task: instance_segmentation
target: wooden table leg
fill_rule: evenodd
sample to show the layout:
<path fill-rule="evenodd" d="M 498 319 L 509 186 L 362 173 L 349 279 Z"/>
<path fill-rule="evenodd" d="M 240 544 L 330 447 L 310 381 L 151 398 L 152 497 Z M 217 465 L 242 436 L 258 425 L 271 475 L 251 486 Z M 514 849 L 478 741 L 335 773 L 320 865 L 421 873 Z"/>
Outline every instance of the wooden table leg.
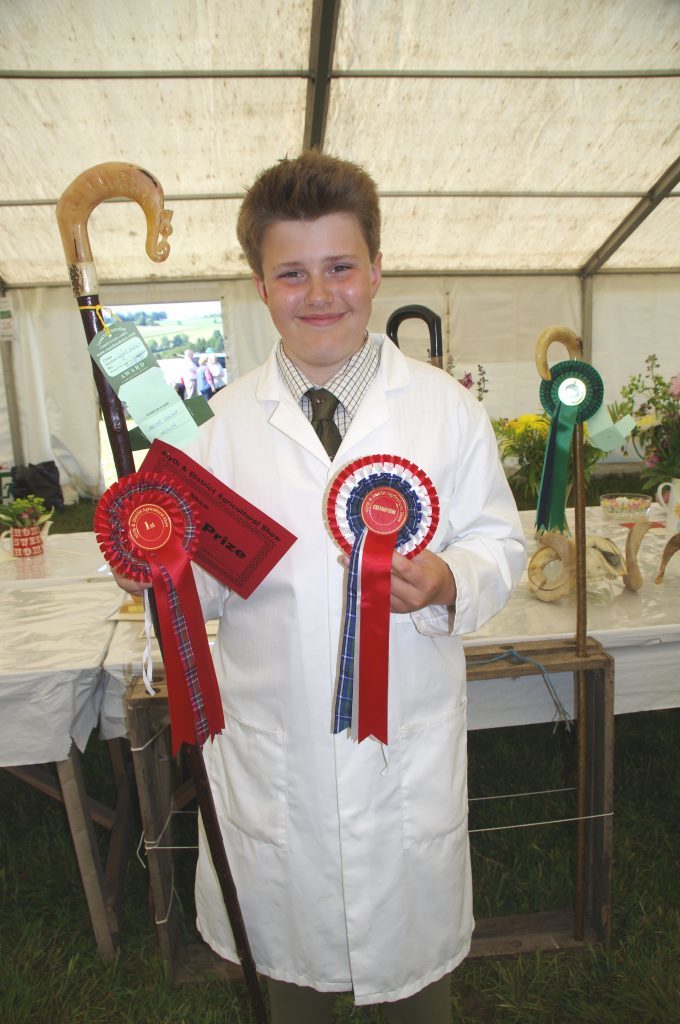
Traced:
<path fill-rule="evenodd" d="M 119 944 L 119 924 L 108 897 L 108 890 L 91 816 L 88 809 L 88 801 L 78 751 L 73 746 L 66 760 L 55 762 L 82 881 L 99 955 L 106 960 L 112 959 Z"/>

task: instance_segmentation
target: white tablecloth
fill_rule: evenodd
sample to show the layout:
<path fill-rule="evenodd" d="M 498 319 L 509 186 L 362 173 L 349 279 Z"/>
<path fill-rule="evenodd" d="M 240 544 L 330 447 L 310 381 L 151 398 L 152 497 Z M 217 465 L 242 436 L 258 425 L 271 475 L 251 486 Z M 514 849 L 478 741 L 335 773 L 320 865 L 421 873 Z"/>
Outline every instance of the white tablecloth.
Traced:
<path fill-rule="evenodd" d="M 91 533 L 49 536 L 44 555 L 24 560 L 7 558 L 0 561 L 0 620 L 3 640 L 0 645 L 0 765 L 17 765 L 64 760 L 73 740 L 82 751 L 98 720 L 103 693 L 101 669 L 115 626 L 108 618 L 120 604 L 121 593 L 106 570 L 102 571 L 103 560 Z"/>
<path fill-rule="evenodd" d="M 0 650 L 0 765 L 36 763 L 65 758 L 73 739 L 82 750 L 99 718 L 100 734 L 106 739 L 125 735 L 124 693 L 131 676 L 140 672 L 143 643 L 139 621 L 114 624 L 106 618 L 120 605 L 121 594 L 108 573 L 92 533 L 49 536 L 44 556 L 23 563 L 8 556 L 0 558 L 0 620 L 3 629 Z M 615 712 L 622 713 L 680 706 L 680 555 L 671 560 L 661 585 L 654 584 L 666 536 L 655 529 L 646 535 L 639 555 L 646 583 L 638 593 L 628 592 L 618 580 L 591 584 L 588 593 L 588 632 L 600 640 L 616 659 Z M 555 709 L 541 676 L 514 680 L 503 678 L 500 665 L 498 678 L 469 684 L 469 724 L 472 729 L 552 720 Z M 483 629 L 466 638 L 466 648 L 493 642 L 513 643 L 523 639 L 574 636 L 575 600 L 573 595 L 553 605 L 540 602 L 529 593 L 525 575 L 508 607 Z M 606 534 L 624 549 L 626 528 L 604 522 L 599 510 L 589 509 L 588 532 Z M 572 712 L 572 675 L 563 673 L 551 679 L 568 711 Z M 532 549 L 537 545 L 532 532 L 533 514 L 522 513 Z"/>
<path fill-rule="evenodd" d="M 70 582 L 80 582 L 105 578 L 111 579 L 110 571 L 97 544 L 94 534 L 90 532 L 68 534 L 48 535 L 43 556 L 29 558 L 15 558 L 0 546 L 0 589 L 7 585 L 30 585 L 38 581 L 61 585 Z"/>
<path fill-rule="evenodd" d="M 629 592 L 619 580 L 594 583 L 588 589 L 588 633 L 600 640 L 615 658 L 615 714 L 680 706 L 680 554 L 670 561 L 664 581 L 659 585 L 654 583 L 666 537 L 659 529 L 648 531 L 640 550 L 640 563 L 646 582 L 637 593 Z M 468 722 L 471 729 L 553 721 L 555 706 L 540 675 L 514 679 L 504 678 L 499 664 L 499 678 L 469 683 Z M 511 643 L 529 639 L 574 637 L 576 602 L 573 594 L 556 604 L 545 604 L 529 593 L 526 572 L 507 608 L 479 631 L 465 638 L 466 648 L 497 642 Z M 108 738 L 124 734 L 123 697 L 131 676 L 140 672 L 143 647 L 141 622 L 118 622 L 104 666 L 105 693 L 102 704 L 101 735 Z M 605 521 L 598 507 L 587 511 L 587 533 L 609 536 L 624 552 L 627 528 Z M 573 714 L 573 675 L 565 672 L 550 678 L 567 712 Z M 521 513 L 532 553 L 538 545 L 533 532 L 534 512 Z"/>
<path fill-rule="evenodd" d="M 588 633 L 600 641 L 615 659 L 615 714 L 668 708 L 680 705 L 680 555 L 671 559 L 661 585 L 655 582 L 663 549 L 668 538 L 662 530 L 652 528 L 644 538 L 639 555 L 644 582 L 643 588 L 635 593 L 626 589 L 620 580 L 589 583 L 587 594 Z M 554 604 L 539 601 L 529 592 L 526 571 L 509 605 L 485 627 L 465 639 L 466 648 L 492 643 L 514 643 L 522 640 L 574 637 L 577 607 L 574 593 Z M 468 720 L 472 729 L 552 720 L 555 709 L 541 676 L 517 680 L 505 678 L 472 682 L 469 687 Z M 608 536 L 625 552 L 627 528 L 606 520 L 598 508 L 587 509 L 587 534 Z M 573 713 L 573 676 L 566 672 L 551 678 L 566 710 Z M 534 512 L 523 512 L 522 518 L 532 554 L 538 546 L 533 530 Z M 660 508 L 652 506 L 652 520 L 663 519 Z M 573 512 L 568 520 L 573 525 Z"/>

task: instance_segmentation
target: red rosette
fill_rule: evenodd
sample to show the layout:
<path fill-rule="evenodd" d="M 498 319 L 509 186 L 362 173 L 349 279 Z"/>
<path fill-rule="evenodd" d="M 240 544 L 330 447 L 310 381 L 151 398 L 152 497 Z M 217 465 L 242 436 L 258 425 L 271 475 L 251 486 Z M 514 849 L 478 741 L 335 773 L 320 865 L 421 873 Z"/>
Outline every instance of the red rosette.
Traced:
<path fill-rule="evenodd" d="M 402 457 L 383 453 L 360 458 L 343 467 L 331 483 L 326 499 L 326 520 L 329 531 L 340 548 L 350 555 L 358 535 L 349 527 L 346 513 L 349 497 L 348 490 L 354 483 L 359 484 L 366 475 L 366 470 L 373 469 L 377 488 L 385 484 L 379 480 L 382 473 L 390 473 L 402 479 L 397 488 L 407 493 L 412 492 L 418 495 L 422 511 L 420 522 L 415 522 L 412 514 L 408 531 L 409 536 L 399 540 L 395 550 L 411 559 L 425 549 L 435 534 L 439 521 L 439 501 L 434 485 L 428 475 L 414 463 Z"/>
<path fill-rule="evenodd" d="M 328 528 L 336 543 L 350 557 L 334 719 L 334 733 L 347 728 L 359 742 L 370 736 L 387 744 L 391 569 L 394 551 L 413 559 L 432 539 L 439 523 L 439 501 L 432 481 L 417 465 L 401 457 L 382 453 L 358 459 L 343 467 L 332 481 L 327 494 L 325 511 Z"/>
<path fill-rule="evenodd" d="M 142 583 L 153 585 L 167 682 L 174 754 L 184 741 L 189 744 L 201 743 L 224 729 L 223 710 L 190 560 L 198 545 L 198 524 L 194 503 L 189 493 L 172 478 L 142 471 L 122 478 L 105 492 L 97 507 L 94 524 L 97 540 L 108 563 L 122 575 Z"/>
<path fill-rule="evenodd" d="M 180 484 L 166 476 L 142 471 L 122 478 L 109 487 L 98 503 L 94 519 L 94 529 L 98 543 L 109 565 L 123 576 L 145 584 L 152 583 L 152 572 L 149 556 L 167 545 L 180 543 L 188 558 L 192 557 L 198 545 L 198 525 L 194 504 L 189 493 Z"/>

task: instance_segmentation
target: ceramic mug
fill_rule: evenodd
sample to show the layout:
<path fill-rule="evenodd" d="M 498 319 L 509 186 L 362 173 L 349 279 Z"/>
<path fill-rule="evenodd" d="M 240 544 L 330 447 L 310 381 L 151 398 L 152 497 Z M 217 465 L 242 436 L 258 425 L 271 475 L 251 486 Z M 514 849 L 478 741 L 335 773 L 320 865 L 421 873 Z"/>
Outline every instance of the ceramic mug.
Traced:
<path fill-rule="evenodd" d="M 666 532 L 672 534 L 680 531 L 680 478 L 674 478 L 670 481 L 661 483 L 657 489 L 656 494 L 656 500 L 661 506 L 666 508 Z"/>
<path fill-rule="evenodd" d="M 15 557 L 24 558 L 42 555 L 44 551 L 43 536 L 39 525 L 29 527 L 12 527 L 4 532 L 0 537 L 3 546 Z"/>

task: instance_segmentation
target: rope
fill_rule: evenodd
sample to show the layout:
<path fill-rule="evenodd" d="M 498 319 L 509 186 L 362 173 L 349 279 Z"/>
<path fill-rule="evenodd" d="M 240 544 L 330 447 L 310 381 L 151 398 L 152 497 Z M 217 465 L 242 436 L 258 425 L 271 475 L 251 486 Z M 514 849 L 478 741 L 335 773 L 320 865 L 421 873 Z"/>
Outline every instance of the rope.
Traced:
<path fill-rule="evenodd" d="M 555 707 L 555 714 L 554 719 L 556 728 L 561 721 L 569 732 L 571 728 L 571 718 L 562 704 L 548 673 L 544 665 L 535 659 L 522 655 L 512 647 L 507 650 L 495 656 L 484 659 L 476 659 L 471 664 L 480 665 L 493 663 L 508 659 L 514 664 L 530 664 L 536 667 L 541 675 Z"/>
<path fill-rule="evenodd" d="M 474 798 L 469 798 L 468 803 L 492 800 L 520 798 L 541 795 L 547 795 L 557 793 L 569 792 L 574 791 L 576 787 L 565 787 L 561 788 L 549 789 L 538 791 L 529 791 L 518 793 L 502 794 L 485 796 Z"/>
<path fill-rule="evenodd" d="M 469 829 L 469 834 L 487 832 L 526 828 L 582 821 L 603 818 L 613 817 L 613 811 L 595 814 L 565 818 L 524 823 L 511 825 Z"/>

